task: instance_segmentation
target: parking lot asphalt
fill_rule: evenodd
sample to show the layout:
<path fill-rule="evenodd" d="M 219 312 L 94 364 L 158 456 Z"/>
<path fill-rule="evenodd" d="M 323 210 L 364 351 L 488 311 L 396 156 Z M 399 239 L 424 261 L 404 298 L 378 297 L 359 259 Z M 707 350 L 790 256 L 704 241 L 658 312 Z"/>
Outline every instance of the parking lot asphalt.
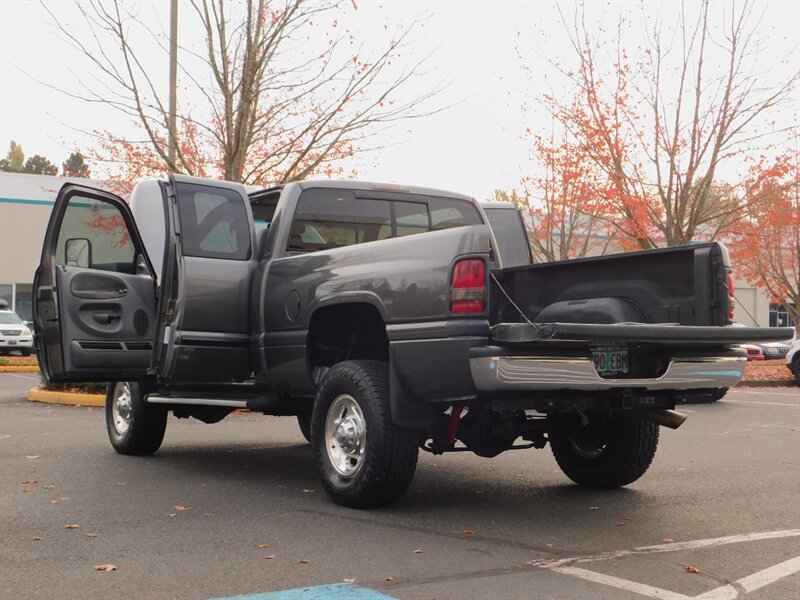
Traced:
<path fill-rule="evenodd" d="M 683 407 L 690 417 L 678 431 L 662 429 L 660 446 L 653 465 L 643 478 L 623 490 L 586 490 L 572 484 L 558 469 L 548 449 L 508 452 L 492 460 L 465 453 L 439 456 L 421 453 L 417 475 L 406 497 L 389 508 L 365 512 L 332 505 L 318 483 L 310 450 L 292 418 L 270 418 L 247 413 L 234 415 L 215 425 L 171 418 L 162 450 L 148 458 L 115 455 L 106 439 L 103 409 L 35 404 L 24 400 L 26 390 L 38 382 L 36 374 L 0 373 L 0 598 L 201 599 L 274 593 L 261 598 L 336 598 L 461 599 L 574 599 L 695 598 L 790 599 L 800 597 L 800 392 L 797 388 L 732 390 L 721 403 Z M 114 565 L 115 571 L 95 570 L 99 565 Z"/>

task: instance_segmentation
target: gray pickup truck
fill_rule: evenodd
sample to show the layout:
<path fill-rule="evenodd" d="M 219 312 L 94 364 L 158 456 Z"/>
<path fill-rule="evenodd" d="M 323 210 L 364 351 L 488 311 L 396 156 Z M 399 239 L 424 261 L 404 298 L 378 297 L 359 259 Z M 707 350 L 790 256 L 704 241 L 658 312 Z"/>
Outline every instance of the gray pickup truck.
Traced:
<path fill-rule="evenodd" d="M 432 189 L 356 182 L 307 181 L 248 193 L 242 185 L 175 175 L 164 181 L 142 181 L 134 190 L 130 204 L 107 192 L 68 183 L 59 191 L 34 282 L 34 325 L 40 364 L 48 381 L 109 381 L 105 417 L 112 446 L 121 454 L 152 455 L 162 444 L 168 413 L 215 423 L 235 409 L 295 416 L 313 449 L 324 488 L 336 503 L 353 507 L 380 507 L 401 497 L 413 479 L 419 449 L 437 453 L 467 450 L 489 458 L 508 450 L 549 445 L 565 475 L 584 486 L 619 487 L 635 481 L 647 470 L 656 451 L 659 424 L 675 428 L 686 418 L 672 409 L 690 394 L 712 395 L 739 382 L 746 360 L 737 343 L 785 339 L 791 330 L 731 328 L 730 262 L 724 246 L 714 243 L 533 265 L 523 222 L 511 205 L 481 204 L 466 196 Z"/>

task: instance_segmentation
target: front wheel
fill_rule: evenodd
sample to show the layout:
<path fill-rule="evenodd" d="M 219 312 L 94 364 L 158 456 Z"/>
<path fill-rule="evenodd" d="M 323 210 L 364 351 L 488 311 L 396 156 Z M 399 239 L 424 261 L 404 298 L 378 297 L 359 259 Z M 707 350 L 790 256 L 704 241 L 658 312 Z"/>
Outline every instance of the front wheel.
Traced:
<path fill-rule="evenodd" d="M 796 358 L 793 362 L 792 372 L 797 383 L 800 384 L 800 359 Z"/>
<path fill-rule="evenodd" d="M 553 455 L 564 474 L 580 485 L 595 488 L 616 488 L 632 483 L 641 477 L 649 468 L 658 446 L 659 425 L 634 417 L 611 415 L 590 415 L 588 424 L 582 425 L 579 416 L 569 415 L 555 419 L 548 435 Z"/>
<path fill-rule="evenodd" d="M 336 504 L 357 508 L 367 508 L 385 506 L 398 499 L 405 493 L 413 477 L 417 462 L 419 437 L 415 430 L 398 427 L 392 423 L 390 412 L 388 367 L 385 363 L 367 360 L 339 362 L 329 370 L 319 388 L 313 411 L 311 431 L 317 466 L 325 490 Z"/>
<path fill-rule="evenodd" d="M 296 414 L 297 421 L 302 435 L 307 442 L 311 442 L 311 411 L 304 411 Z"/>
<path fill-rule="evenodd" d="M 118 453 L 126 455 L 150 455 L 157 451 L 164 438 L 168 411 L 162 406 L 146 404 L 140 384 L 133 382 L 113 382 L 108 384 L 106 396 L 105 411 L 107 430 L 111 444 Z"/>

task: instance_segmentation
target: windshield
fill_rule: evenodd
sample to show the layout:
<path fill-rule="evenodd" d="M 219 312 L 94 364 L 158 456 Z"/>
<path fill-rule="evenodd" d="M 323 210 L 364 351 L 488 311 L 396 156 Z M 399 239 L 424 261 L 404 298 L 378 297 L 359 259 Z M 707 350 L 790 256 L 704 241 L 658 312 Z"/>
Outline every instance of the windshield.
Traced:
<path fill-rule="evenodd" d="M 0 324 L 21 324 L 21 320 L 17 314 L 13 312 L 0 312 Z"/>

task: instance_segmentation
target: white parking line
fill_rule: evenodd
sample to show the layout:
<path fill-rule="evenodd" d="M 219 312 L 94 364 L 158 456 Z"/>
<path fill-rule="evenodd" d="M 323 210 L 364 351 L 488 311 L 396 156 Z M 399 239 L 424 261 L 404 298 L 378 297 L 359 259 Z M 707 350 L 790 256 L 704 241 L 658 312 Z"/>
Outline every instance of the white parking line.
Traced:
<path fill-rule="evenodd" d="M 741 595 L 736 585 L 743 589 L 745 594 L 756 590 L 782 578 L 786 577 L 800 571 L 800 556 L 798 556 L 738 580 L 732 584 L 726 585 L 715 589 L 696 597 L 696 600 L 736 600 Z"/>
<path fill-rule="evenodd" d="M 658 600 L 736 600 L 741 597 L 743 589 L 744 594 L 757 590 L 771 583 L 800 571 L 800 556 L 788 560 L 738 580 L 730 584 L 722 586 L 696 596 L 689 596 L 668 590 L 576 567 L 556 567 L 551 570 L 561 573 L 574 576 L 591 582 L 598 583 Z"/>
<path fill-rule="evenodd" d="M 595 555 L 554 560 L 548 559 L 527 562 L 527 564 L 544 568 L 552 568 L 587 562 L 599 561 L 643 554 L 660 553 L 707 548 L 750 541 L 758 541 L 800 536 L 800 529 L 783 530 L 726 536 L 721 537 L 662 544 L 608 552 Z"/>
<path fill-rule="evenodd" d="M 759 391 L 751 391 L 744 389 L 738 389 L 730 390 L 731 393 L 740 394 L 749 394 L 754 395 L 756 394 L 760 396 L 764 395 L 769 396 L 784 396 L 791 392 L 797 388 L 786 388 L 790 391 L 786 392 L 771 392 Z"/>
<path fill-rule="evenodd" d="M 710 548 L 736 543 L 794 537 L 800 536 L 800 529 L 776 531 L 737 535 L 642 547 L 568 559 L 531 561 L 528 564 L 615 588 L 657 600 L 736 600 L 749 593 L 800 571 L 800 555 L 742 578 L 734 582 L 714 589 L 696 596 L 690 596 L 646 584 L 609 575 L 574 566 L 575 564 L 616 559 L 628 556 Z"/>
<path fill-rule="evenodd" d="M 619 589 L 660 600 L 692 600 L 691 597 L 678 593 L 628 580 L 575 567 L 558 567 L 551 570 L 564 574 L 575 576 L 588 581 L 599 583 Z"/>
<path fill-rule="evenodd" d="M 745 404 L 761 405 L 774 406 L 778 406 L 796 408 L 800 408 L 800 404 L 782 403 L 755 401 L 738 400 L 726 399 L 724 403 Z"/>

